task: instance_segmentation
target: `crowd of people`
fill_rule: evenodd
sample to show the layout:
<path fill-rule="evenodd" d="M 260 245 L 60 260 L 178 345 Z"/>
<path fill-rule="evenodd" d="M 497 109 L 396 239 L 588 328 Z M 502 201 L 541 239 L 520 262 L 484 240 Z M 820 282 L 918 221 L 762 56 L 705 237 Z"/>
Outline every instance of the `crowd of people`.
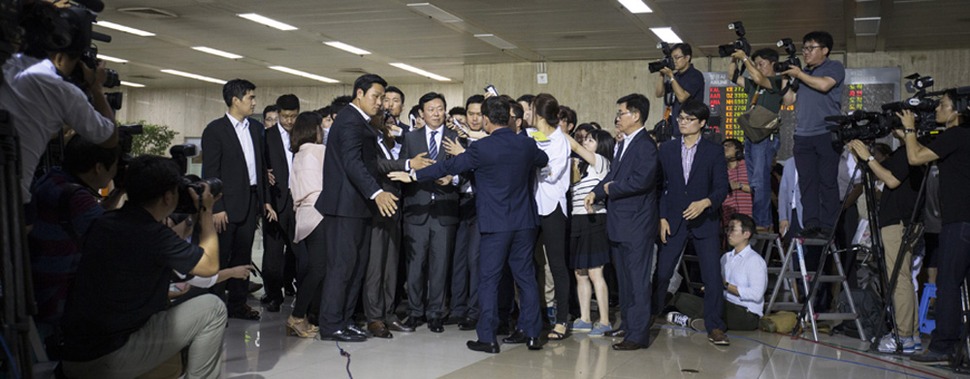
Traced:
<path fill-rule="evenodd" d="M 970 178 L 966 94 L 946 91 L 935 114 L 945 129 L 931 142 L 920 142 L 909 110 L 898 115 L 902 128 L 893 132 L 903 146 L 894 152 L 855 140 L 833 145 L 827 116 L 840 114 L 846 69 L 828 57 L 834 42 L 827 32 L 811 32 L 802 39 L 806 67 L 774 72 L 779 53 L 769 49 L 734 53 L 729 75 L 750 95 L 751 103 L 777 115 L 782 105 L 797 105 L 794 139 L 794 158 L 776 163 L 780 134 L 752 116 L 741 140 L 706 135 L 711 109 L 702 100 L 704 78 L 692 64 L 689 44 L 672 45 L 672 66 L 659 71 L 655 97 L 665 99 L 664 120 L 672 126 L 669 140 L 648 127 L 650 100 L 638 92 L 618 97 L 613 130 L 587 122 L 551 94 L 475 95 L 450 110 L 443 94 L 423 93 L 407 114 L 405 93 L 373 73 L 357 77 L 351 95 L 339 97 L 322 109 L 306 111 L 293 93 L 281 96 L 256 119 L 256 85 L 244 79 L 231 80 L 222 87 L 227 112 L 207 125 L 202 135 L 203 177 L 220 179 L 221 191 L 211 183 L 189 188 L 175 161 L 153 155 L 123 160 L 110 110 L 98 101 L 83 110 L 22 113 L 57 118 L 79 132 L 65 147 L 64 165 L 32 181 L 36 159 L 25 160 L 25 203 L 29 213 L 31 255 L 40 329 L 70 377 L 136 377 L 171 359 L 183 360 L 188 377 L 218 377 L 225 322 L 260 320 L 261 312 L 281 312 L 289 294 L 296 293 L 286 327 L 290 336 L 356 343 L 426 328 L 437 334 L 453 328 L 478 332 L 467 348 L 497 354 L 503 344 L 526 344 L 531 351 L 576 333 L 615 338 L 614 350 L 627 351 L 649 348 L 651 327 L 657 319 L 703 331 L 713 345 L 730 345 L 727 330 L 755 330 L 765 313 L 767 263 L 751 245 L 756 234 L 776 233 L 790 237 L 832 239 L 847 248 L 861 216 L 852 210 L 861 189 L 857 166 L 871 171 L 883 185 L 877 208 L 886 261 L 892 268 L 899 253 L 906 255 L 893 296 L 896 327 L 881 340 L 880 351 L 912 353 L 920 350 L 912 263 L 913 247 L 901 245 L 924 176 L 936 181 L 927 195 L 927 226 L 935 216 L 939 226 L 928 235 L 925 262 L 935 263 L 937 329 L 929 346 L 912 360 L 935 362 L 951 358 L 960 333 L 958 292 L 969 267 L 970 200 L 959 192 Z M 69 105 L 86 96 L 101 97 L 97 79 L 104 69 L 91 70 L 87 93 L 53 75 L 77 58 L 18 56 L 4 64 L 3 104 L 27 104 L 54 86 Z M 685 251 L 697 255 L 703 290 L 698 296 L 669 285 Z M 257 309 L 248 303 L 255 233 L 262 233 L 263 296 Z M 106 199 L 97 194 L 123 167 L 124 179 Z M 808 251 L 806 267 L 816 271 L 821 251 Z M 772 178 L 779 163 L 784 167 L 781 178 Z"/>

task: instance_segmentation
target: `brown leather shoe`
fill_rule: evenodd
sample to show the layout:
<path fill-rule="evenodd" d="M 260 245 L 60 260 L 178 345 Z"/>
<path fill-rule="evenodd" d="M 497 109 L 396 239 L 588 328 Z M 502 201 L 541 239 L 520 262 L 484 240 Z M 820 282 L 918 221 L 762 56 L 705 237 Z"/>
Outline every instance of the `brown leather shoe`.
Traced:
<path fill-rule="evenodd" d="M 708 338 L 711 343 L 718 346 L 727 346 L 731 344 L 727 336 L 721 329 L 715 329 L 708 334 Z"/>
<path fill-rule="evenodd" d="M 367 329 L 373 337 L 380 338 L 385 338 L 389 339 L 394 337 L 393 336 L 386 326 L 384 322 L 380 321 L 373 321 L 368 323 Z"/>
<path fill-rule="evenodd" d="M 400 321 L 393 321 L 387 324 L 388 329 L 395 331 L 409 333 L 414 332 L 415 328 L 406 325 Z"/>

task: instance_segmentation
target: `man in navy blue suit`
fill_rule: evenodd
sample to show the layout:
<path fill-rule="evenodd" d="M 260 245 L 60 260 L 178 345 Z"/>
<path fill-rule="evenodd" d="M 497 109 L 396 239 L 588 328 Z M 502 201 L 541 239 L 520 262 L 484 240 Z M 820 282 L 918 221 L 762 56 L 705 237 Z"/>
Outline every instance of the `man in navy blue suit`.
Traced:
<path fill-rule="evenodd" d="M 538 303 L 538 292 L 533 261 L 533 252 L 539 218 L 531 186 L 536 169 L 548 165 L 548 156 L 539 149 L 531 138 L 516 134 L 507 127 L 510 115 L 509 103 L 495 96 L 486 100 L 481 109 L 485 117 L 485 129 L 490 136 L 470 145 L 464 153 L 410 174 L 400 172 L 391 174 L 393 179 L 405 181 L 432 181 L 445 176 L 474 171 L 476 186 L 476 204 L 481 236 L 479 266 L 480 279 L 479 292 L 480 317 L 477 326 L 478 341 L 467 341 L 468 349 L 491 353 L 500 352 L 496 337 L 498 323 L 498 284 L 507 261 L 520 291 L 521 310 L 518 322 L 519 331 L 502 341 L 506 343 L 526 343 L 530 350 L 539 350 L 542 346 L 538 336 L 541 330 Z"/>
<path fill-rule="evenodd" d="M 700 262 L 701 274 L 704 285 L 704 322 L 709 341 L 716 345 L 729 345 L 729 340 L 724 333 L 726 326 L 722 318 L 723 304 L 723 282 L 720 263 L 720 224 L 719 209 L 728 192 L 729 184 L 723 146 L 701 137 L 701 131 L 705 126 L 710 113 L 708 106 L 698 100 L 692 100 L 684 104 L 677 119 L 681 136 L 660 146 L 660 161 L 663 172 L 663 191 L 660 204 L 660 238 L 662 243 L 658 255 L 658 263 L 654 285 L 653 309 L 656 316 L 663 309 L 670 280 L 688 238 L 692 242 Z"/>
<path fill-rule="evenodd" d="M 649 274 L 655 240 L 653 231 L 657 230 L 657 151 L 656 144 L 644 129 L 643 125 L 649 114 L 649 101 L 643 94 L 630 94 L 617 100 L 618 109 L 615 120 L 616 129 L 623 134 L 623 138 L 618 144 L 609 173 L 584 200 L 586 208 L 591 209 L 594 202 L 605 199 L 607 203 L 607 231 L 613 263 L 616 268 L 619 290 L 622 327 L 604 334 L 609 337 L 624 338 L 622 342 L 612 345 L 614 350 L 635 350 L 648 347 L 651 291 Z"/>

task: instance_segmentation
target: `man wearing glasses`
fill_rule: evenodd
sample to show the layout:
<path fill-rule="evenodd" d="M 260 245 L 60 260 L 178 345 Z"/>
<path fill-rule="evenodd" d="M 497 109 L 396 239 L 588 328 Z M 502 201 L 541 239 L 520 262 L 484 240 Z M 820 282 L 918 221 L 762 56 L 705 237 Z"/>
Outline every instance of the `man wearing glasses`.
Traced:
<path fill-rule="evenodd" d="M 654 287 L 652 312 L 654 316 L 659 315 L 667 302 L 668 285 L 687 242 L 691 241 L 699 261 L 702 280 L 706 289 L 704 296 L 704 328 L 708 333 L 709 342 L 722 346 L 731 344 L 725 332 L 727 328 L 722 317 L 724 303 L 722 275 L 720 265 L 720 206 L 727 195 L 729 186 L 726 161 L 722 145 L 703 138 L 700 131 L 705 127 L 710 114 L 709 106 L 698 100 L 692 100 L 684 104 L 677 120 L 681 136 L 660 145 L 659 157 L 662 170 L 662 189 L 660 203 L 660 244 Z"/>
<path fill-rule="evenodd" d="M 680 137 L 680 132 L 675 123 L 683 104 L 692 99 L 701 99 L 705 86 L 703 74 L 692 65 L 691 60 L 692 49 L 690 45 L 685 43 L 679 43 L 672 46 L 671 54 L 674 64 L 674 69 L 664 68 L 659 71 L 662 80 L 657 82 L 655 92 L 657 98 L 665 97 L 665 104 L 672 106 L 668 124 L 673 124 L 671 132 L 673 137 Z"/>
<path fill-rule="evenodd" d="M 802 196 L 804 229 L 801 236 L 819 238 L 828 238 L 835 227 L 840 209 L 838 182 L 838 170 L 841 151 L 834 149 L 828 127 L 836 124 L 825 121 L 825 117 L 841 114 L 841 100 L 845 70 L 842 63 L 828 59 L 833 43 L 832 35 L 823 31 L 815 31 L 805 35 L 803 39 L 803 51 L 806 68 L 793 67 L 782 73 L 790 79 L 800 83 L 798 91 L 788 90 L 784 97 L 784 105 L 796 104 L 796 123 L 793 154 L 799 174 L 799 185 Z"/>

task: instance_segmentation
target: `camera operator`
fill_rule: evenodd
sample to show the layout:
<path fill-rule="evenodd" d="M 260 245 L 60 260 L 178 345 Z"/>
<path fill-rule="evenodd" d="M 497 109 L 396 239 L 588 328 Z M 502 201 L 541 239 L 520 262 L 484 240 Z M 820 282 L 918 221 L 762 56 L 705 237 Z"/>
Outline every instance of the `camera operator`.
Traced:
<path fill-rule="evenodd" d="M 50 24 L 38 20 L 63 12 L 72 12 L 66 9 L 51 11 L 52 4 L 37 1 L 27 12 L 22 23 L 25 29 L 26 43 L 23 55 L 14 56 L 4 64 L 4 75 L 7 83 L 0 90 L 0 107 L 10 112 L 12 122 L 19 136 L 22 165 L 21 185 L 24 203 L 28 203 L 31 196 L 29 191 L 36 167 L 52 135 L 61 131 L 65 125 L 87 139 L 107 148 L 115 147 L 118 141 L 113 112 L 106 99 L 103 88 L 107 75 L 104 63 L 100 62 L 95 70 L 81 63 L 81 54 L 90 47 L 89 42 L 75 35 L 71 44 L 65 47 L 56 49 L 46 46 L 41 41 L 52 31 L 44 29 Z M 77 69 L 83 70 L 83 90 L 66 79 Z M 72 25 L 76 33 L 82 25 Z M 72 22 L 78 22 L 77 18 L 67 17 Z M 35 61 L 34 65 L 25 66 Z"/>
<path fill-rule="evenodd" d="M 858 140 L 852 140 L 846 145 L 856 156 L 860 165 L 867 165 L 874 175 L 885 184 L 879 203 L 879 221 L 888 278 L 893 271 L 903 240 L 905 229 L 916 206 L 919 191 L 923 176 L 923 167 L 910 166 L 907 160 L 905 147 L 897 149 L 881 163 L 864 143 Z M 899 339 L 903 346 L 902 350 L 903 354 L 913 354 L 917 348 L 913 333 L 918 333 L 917 305 L 915 291 L 912 279 L 912 243 L 901 251 L 904 256 L 900 262 L 896 285 L 893 291 L 893 306 Z M 897 348 L 896 338 L 891 334 L 881 339 L 878 349 L 884 353 L 895 353 Z M 903 131 L 898 129 L 893 132 L 898 139 L 903 140 Z"/>
<path fill-rule="evenodd" d="M 927 145 L 923 145 L 917 140 L 914 114 L 907 109 L 897 115 L 902 121 L 907 157 L 910 165 L 921 165 L 937 160 L 940 174 L 940 199 L 942 206 L 942 227 L 939 238 L 939 245 L 936 311 L 936 328 L 932 334 L 931 344 L 924 354 L 912 357 L 914 361 L 930 363 L 950 361 L 960 337 L 961 326 L 960 287 L 966 278 L 970 264 L 970 198 L 965 193 L 970 186 L 970 144 L 970 128 L 967 124 L 968 116 L 967 102 L 970 96 L 960 94 L 954 89 L 946 90 L 936 110 L 936 122 L 945 125 L 946 129 Z"/>
<path fill-rule="evenodd" d="M 81 251 L 81 242 L 91 224 L 106 211 L 116 207 L 123 191 L 117 189 L 106 199 L 102 200 L 97 191 L 108 186 L 117 171 L 121 151 L 119 147 L 103 148 L 88 141 L 76 135 L 65 146 L 63 169 L 57 166 L 37 180 L 32 187 L 32 207 L 37 210 L 37 217 L 29 234 L 29 246 L 34 284 L 35 298 L 38 305 L 38 312 L 35 318 L 42 338 L 54 332 L 59 324 L 69 289 L 74 280 Z"/>
<path fill-rule="evenodd" d="M 754 218 L 759 233 L 772 230 L 771 203 L 771 169 L 774 164 L 776 154 L 780 146 L 780 141 L 776 127 L 774 132 L 760 140 L 755 140 L 756 136 L 745 133 L 744 155 L 753 201 L 752 217 Z M 777 115 L 781 109 L 783 80 L 775 71 L 773 65 L 779 61 L 778 53 L 774 49 L 766 48 L 755 51 L 749 58 L 743 50 L 737 50 L 731 55 L 733 59 L 729 67 L 728 76 L 733 78 L 737 71 L 738 61 L 747 68 L 750 78 L 739 75 L 734 82 L 743 87 L 751 100 L 749 107 L 760 106 Z"/>
<path fill-rule="evenodd" d="M 665 67 L 659 71 L 661 79 L 656 85 L 655 94 L 657 98 L 668 96 L 666 104 L 671 104 L 671 110 L 669 123 L 675 121 L 680 114 L 681 105 L 692 99 L 701 100 L 705 86 L 703 74 L 691 65 L 692 51 L 690 44 L 679 43 L 672 46 L 670 57 L 673 61 L 674 69 Z M 678 127 L 671 128 L 672 137 L 676 138 L 681 135 Z"/>
<path fill-rule="evenodd" d="M 804 213 L 802 236 L 828 238 L 834 229 L 840 209 L 838 182 L 838 172 L 840 152 L 834 148 L 829 130 L 830 123 L 824 117 L 841 114 L 841 100 L 845 71 L 843 63 L 827 59 L 833 46 L 833 37 L 825 31 L 813 31 L 804 36 L 802 49 L 806 66 L 805 70 L 795 66 L 782 73 L 792 80 L 802 82 L 797 96 L 790 86 L 784 96 L 784 104 L 788 105 L 797 103 L 794 154 L 796 166 L 800 175 L 799 182 Z"/>
<path fill-rule="evenodd" d="M 179 202 L 180 171 L 172 160 L 157 156 L 139 156 L 128 167 L 127 204 L 120 210 L 107 213 L 92 225 L 86 238 L 76 281 L 66 308 L 63 323 L 65 339 L 63 369 L 68 378 L 134 378 L 150 370 L 188 346 L 187 378 L 217 378 L 221 373 L 223 336 L 227 319 L 225 306 L 218 297 L 207 294 L 194 298 L 174 307 L 169 307 L 168 292 L 172 270 L 202 276 L 213 276 L 219 271 L 219 245 L 212 213 L 215 200 L 206 184 L 201 195 L 192 189 L 188 191 L 199 208 L 198 220 L 201 227 L 199 245 L 194 247 L 161 222 L 174 211 Z"/>

